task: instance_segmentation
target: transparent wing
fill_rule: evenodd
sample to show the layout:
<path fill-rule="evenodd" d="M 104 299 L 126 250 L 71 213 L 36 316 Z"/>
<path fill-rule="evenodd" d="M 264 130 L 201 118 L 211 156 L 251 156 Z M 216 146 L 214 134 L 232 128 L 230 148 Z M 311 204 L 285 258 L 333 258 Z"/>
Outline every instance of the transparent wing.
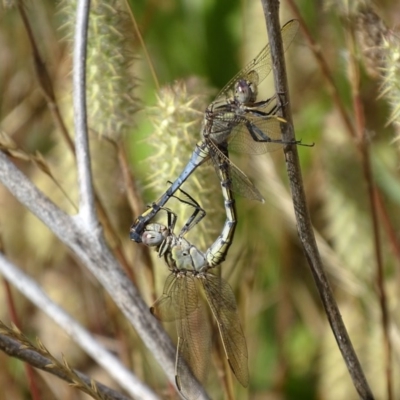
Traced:
<path fill-rule="evenodd" d="M 232 92 L 237 81 L 241 79 L 244 79 L 254 83 L 256 85 L 260 84 L 268 75 L 272 68 L 269 43 L 267 44 L 255 58 L 242 69 L 239 73 L 235 75 L 221 91 L 214 101 L 218 103 L 220 102 L 224 103 L 228 99 L 232 97 Z M 295 36 L 299 28 L 299 24 L 297 20 L 290 20 L 282 27 L 281 32 L 284 51 L 289 47 Z"/>
<path fill-rule="evenodd" d="M 195 399 L 199 396 L 200 392 L 195 384 L 194 379 L 202 383 L 206 380 L 209 363 L 209 357 L 211 353 L 211 334 L 204 308 L 199 302 L 197 309 L 192 310 L 190 305 L 188 309 L 186 307 L 188 297 L 193 299 L 198 296 L 195 278 L 191 277 L 185 277 L 178 282 L 181 287 L 179 294 L 180 311 L 181 315 L 176 320 L 178 339 L 175 370 L 176 380 L 176 385 L 184 397 L 188 399 Z"/>
<path fill-rule="evenodd" d="M 231 288 L 227 282 L 212 273 L 207 273 L 206 276 L 202 281 L 208 303 L 217 322 L 227 359 L 232 370 L 238 380 L 244 387 L 248 387 L 248 357 L 246 341 L 240 323 L 235 298 Z"/>
<path fill-rule="evenodd" d="M 175 321 L 176 325 L 178 340 L 177 347 L 175 369 L 175 375 L 176 383 L 178 388 L 186 399 L 196 399 L 200 394 L 199 386 L 197 383 L 205 381 L 207 374 L 207 362 L 211 353 L 211 335 L 204 309 L 199 302 L 198 291 L 196 285 L 196 279 L 191 274 L 177 276 L 171 273 L 168 277 L 164 286 L 164 293 L 154 304 L 151 308 L 152 314 L 162 321 Z"/>
<path fill-rule="evenodd" d="M 277 150 L 282 147 L 283 144 L 281 136 L 281 124 L 284 120 L 276 116 L 269 116 L 261 117 L 248 113 L 245 118 L 246 120 L 237 125 L 233 130 L 229 138 L 229 150 L 236 152 L 257 155 Z"/>
<path fill-rule="evenodd" d="M 228 175 L 229 179 L 228 187 L 234 192 L 244 197 L 262 202 L 265 202 L 261 194 L 257 188 L 243 172 L 226 156 L 221 152 L 221 150 L 210 141 L 209 142 L 211 157 L 214 167 L 219 178 L 221 177 L 220 169 L 222 165 L 229 170 L 222 176 Z"/>
<path fill-rule="evenodd" d="M 286 121 L 282 118 L 273 114 L 276 110 L 272 108 L 266 112 L 256 107 L 249 107 L 241 108 L 230 105 L 227 111 L 223 109 L 214 114 L 210 131 L 208 134 L 209 141 L 211 141 L 217 146 L 225 143 L 229 143 L 229 149 L 242 153 L 253 154 L 262 154 L 282 147 L 281 128 L 280 124 Z M 269 103 L 268 107 L 272 107 Z"/>
<path fill-rule="evenodd" d="M 164 287 L 163 293 L 161 297 L 157 299 L 153 305 L 150 308 L 151 313 L 159 320 L 169 322 L 174 321 L 176 317 L 175 306 L 177 300 L 174 297 L 175 289 L 177 285 L 177 279 L 174 273 L 171 273 L 167 278 Z"/>
<path fill-rule="evenodd" d="M 162 321 L 169 322 L 174 321 L 178 318 L 184 318 L 198 308 L 198 299 L 197 292 L 187 291 L 186 285 L 184 283 L 187 278 L 185 277 L 178 277 L 172 272 L 167 278 L 164 287 L 163 295 L 158 299 L 155 302 L 150 309 L 151 313 L 157 318 Z M 182 302 L 182 296 L 186 296 L 186 302 Z"/>

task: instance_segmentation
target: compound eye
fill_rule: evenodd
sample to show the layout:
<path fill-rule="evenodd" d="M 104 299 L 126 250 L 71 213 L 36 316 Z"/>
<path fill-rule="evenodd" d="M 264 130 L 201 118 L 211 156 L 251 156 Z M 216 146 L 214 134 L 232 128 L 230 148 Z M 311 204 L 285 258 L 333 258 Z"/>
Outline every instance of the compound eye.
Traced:
<path fill-rule="evenodd" d="M 142 238 L 142 242 L 146 245 L 151 247 L 160 245 L 164 239 L 163 235 L 161 233 L 152 231 L 147 231 L 143 233 Z"/>
<path fill-rule="evenodd" d="M 235 85 L 235 97 L 237 102 L 244 104 L 249 102 L 253 99 L 254 95 L 253 89 L 252 88 L 252 84 L 243 79 L 240 79 Z"/>

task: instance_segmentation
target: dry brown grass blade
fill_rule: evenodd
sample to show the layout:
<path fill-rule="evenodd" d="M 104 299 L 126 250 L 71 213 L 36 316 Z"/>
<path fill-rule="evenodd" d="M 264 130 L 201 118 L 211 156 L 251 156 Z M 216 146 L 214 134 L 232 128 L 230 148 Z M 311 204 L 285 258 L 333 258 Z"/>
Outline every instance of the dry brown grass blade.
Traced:
<path fill-rule="evenodd" d="M 312 274 L 321 300 L 335 338 L 356 390 L 363 399 L 373 399 L 373 396 L 358 358 L 346 329 L 324 269 L 312 226 L 306 201 L 301 169 L 300 168 L 299 158 L 296 146 L 287 146 L 285 152 L 286 166 L 290 184 L 297 227 L 301 244 Z M 262 0 L 263 9 L 266 20 L 272 60 L 274 67 L 274 77 L 275 91 L 282 94 L 281 105 L 282 115 L 288 123 L 282 126 L 282 137 L 287 143 L 295 141 L 295 135 L 290 107 L 289 95 L 285 64 L 283 54 L 282 39 L 280 34 L 279 11 L 279 2 Z"/>
<path fill-rule="evenodd" d="M 44 158 L 41 153 L 37 152 L 35 155 L 27 153 L 27 152 L 17 146 L 13 139 L 3 131 L 0 131 L 0 150 L 4 151 L 7 154 L 12 158 L 23 161 L 32 163 L 37 166 L 39 170 L 40 170 L 48 176 L 59 189 L 68 200 L 75 210 L 77 210 L 77 206 L 55 177 L 51 170 L 50 166 Z"/>
<path fill-rule="evenodd" d="M 20 359 L 35 367 L 48 372 L 70 383 L 70 385 L 86 393 L 97 400 L 128 400 L 125 396 L 111 389 L 76 371 L 70 367 L 64 355 L 62 357 L 62 362 L 55 358 L 37 337 L 35 346 L 13 323 L 11 329 L 0 320 L 0 349 L 12 356 Z"/>

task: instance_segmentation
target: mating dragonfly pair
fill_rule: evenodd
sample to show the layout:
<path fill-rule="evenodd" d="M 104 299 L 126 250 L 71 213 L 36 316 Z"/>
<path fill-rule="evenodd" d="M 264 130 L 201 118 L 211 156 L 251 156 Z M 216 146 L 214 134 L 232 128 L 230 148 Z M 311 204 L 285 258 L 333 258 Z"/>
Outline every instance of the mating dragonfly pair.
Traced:
<path fill-rule="evenodd" d="M 156 248 L 159 256 L 163 258 L 171 272 L 165 283 L 163 294 L 151 307 L 152 314 L 162 321 L 175 321 L 178 336 L 175 371 L 176 385 L 185 399 L 196 399 L 200 393 L 196 382 L 205 382 L 208 370 L 208 357 L 211 353 L 211 333 L 206 322 L 207 314 L 201 301 L 201 294 L 198 290 L 199 286 L 205 295 L 208 304 L 217 323 L 226 357 L 233 372 L 241 384 L 246 387 L 248 383 L 247 350 L 246 341 L 240 323 L 235 298 L 232 290 L 228 283 L 221 278 L 214 267 L 219 266 L 225 256 L 221 243 L 227 244 L 233 236 L 235 225 L 228 217 L 225 223 L 224 232 L 205 254 L 183 236 L 207 214 L 190 195 L 179 189 L 190 200 L 183 200 L 173 195 L 177 199 L 193 207 L 194 211 L 178 235 L 173 234 L 177 217 L 171 210 L 164 208 L 168 216 L 168 226 L 157 223 L 152 223 L 147 225 L 142 235 L 142 242 L 147 246 Z M 230 192 L 226 191 L 225 202 L 230 201 Z M 213 248 L 219 248 L 218 252 L 212 252 Z M 226 241 L 222 239 L 226 235 Z"/>
<path fill-rule="evenodd" d="M 204 311 L 201 306 L 196 282 L 200 282 L 210 308 L 217 323 L 228 363 L 239 382 L 247 388 L 248 382 L 247 349 L 245 340 L 238 316 L 235 299 L 231 287 L 212 271 L 224 261 L 233 239 L 237 219 L 233 192 L 248 198 L 263 201 L 261 194 L 245 174 L 229 160 L 229 151 L 234 150 L 252 154 L 261 154 L 284 145 L 297 145 L 298 141 L 283 142 L 280 125 L 286 121 L 277 116 L 276 96 L 264 101 L 257 101 L 258 86 L 271 71 L 270 46 L 266 45 L 255 59 L 251 62 L 230 81 L 206 110 L 202 132 L 202 140 L 198 142 L 184 170 L 163 195 L 136 219 L 130 230 L 130 240 L 156 248 L 160 257 L 163 257 L 171 273 L 166 282 L 163 295 L 157 300 L 151 309 L 153 314 L 163 321 L 176 321 L 178 340 L 175 374 L 177 387 L 185 398 L 194 400 L 199 394 L 193 392 L 193 379 L 203 382 L 207 367 L 204 356 L 209 353 L 205 347 L 208 339 L 200 328 L 207 325 L 202 322 Z M 174 231 L 177 216 L 164 206 L 175 194 L 196 168 L 208 160 L 212 161 L 221 184 L 226 214 L 226 221 L 219 237 L 204 254 L 183 236 L 204 217 L 205 213 L 194 199 L 181 190 L 189 200 L 180 200 L 194 208 L 194 212 L 177 236 Z M 292 20 L 284 25 L 281 31 L 285 51 L 289 46 L 298 30 L 298 21 Z M 168 216 L 168 226 L 150 222 L 160 210 L 166 211 Z"/>

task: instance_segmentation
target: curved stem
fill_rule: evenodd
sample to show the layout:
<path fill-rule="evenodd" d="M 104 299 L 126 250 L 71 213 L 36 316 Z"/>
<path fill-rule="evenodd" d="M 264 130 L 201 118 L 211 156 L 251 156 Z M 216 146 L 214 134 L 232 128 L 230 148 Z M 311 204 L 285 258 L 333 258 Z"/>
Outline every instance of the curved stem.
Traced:
<path fill-rule="evenodd" d="M 1 150 L 0 153 L 0 181 L 14 196 L 20 202 L 42 221 L 70 250 L 73 255 L 95 276 L 111 297 L 137 332 L 146 346 L 151 352 L 166 374 L 171 383 L 175 385 L 175 348 L 157 320 L 150 313 L 148 307 L 143 300 L 138 291 L 123 271 L 104 241 L 94 232 L 86 229 L 81 219 L 75 220 L 62 211 L 34 186 L 32 182 L 20 171 L 15 166 Z M 203 389 L 199 386 L 199 391 L 203 393 Z"/>
<path fill-rule="evenodd" d="M 298 155 L 296 146 L 286 146 L 285 155 L 287 170 L 290 184 L 299 237 L 317 287 L 323 305 L 334 335 L 356 389 L 362 399 L 373 399 L 373 396 L 353 347 L 340 313 L 329 282 L 325 273 L 317 246 L 307 206 Z M 289 143 L 295 141 L 294 127 L 293 127 L 285 65 L 279 19 L 279 0 L 262 0 L 262 4 L 267 23 L 267 27 L 273 65 L 275 89 L 276 93 L 282 93 L 284 98 L 280 105 L 283 117 L 288 122 L 283 124 L 282 135 L 285 142 Z"/>
<path fill-rule="evenodd" d="M 93 186 L 91 169 L 87 122 L 86 89 L 86 53 L 88 29 L 90 4 L 90 0 L 79 0 L 77 4 L 76 25 L 74 43 L 73 72 L 73 90 L 75 129 L 75 144 L 77 163 L 79 185 L 80 201 L 79 214 L 90 230 L 97 231 L 99 225 L 95 211 Z"/>
<path fill-rule="evenodd" d="M 59 306 L 52 301 L 43 291 L 37 283 L 5 258 L 0 252 L 0 271 L 4 277 L 28 298 L 34 304 L 54 321 L 88 354 L 100 365 L 113 376 L 120 386 L 133 396 L 145 399 L 151 399 L 156 400 L 157 396 L 134 375 L 123 366 L 121 362 L 96 341 L 94 337 L 86 330 L 74 319 Z"/>

